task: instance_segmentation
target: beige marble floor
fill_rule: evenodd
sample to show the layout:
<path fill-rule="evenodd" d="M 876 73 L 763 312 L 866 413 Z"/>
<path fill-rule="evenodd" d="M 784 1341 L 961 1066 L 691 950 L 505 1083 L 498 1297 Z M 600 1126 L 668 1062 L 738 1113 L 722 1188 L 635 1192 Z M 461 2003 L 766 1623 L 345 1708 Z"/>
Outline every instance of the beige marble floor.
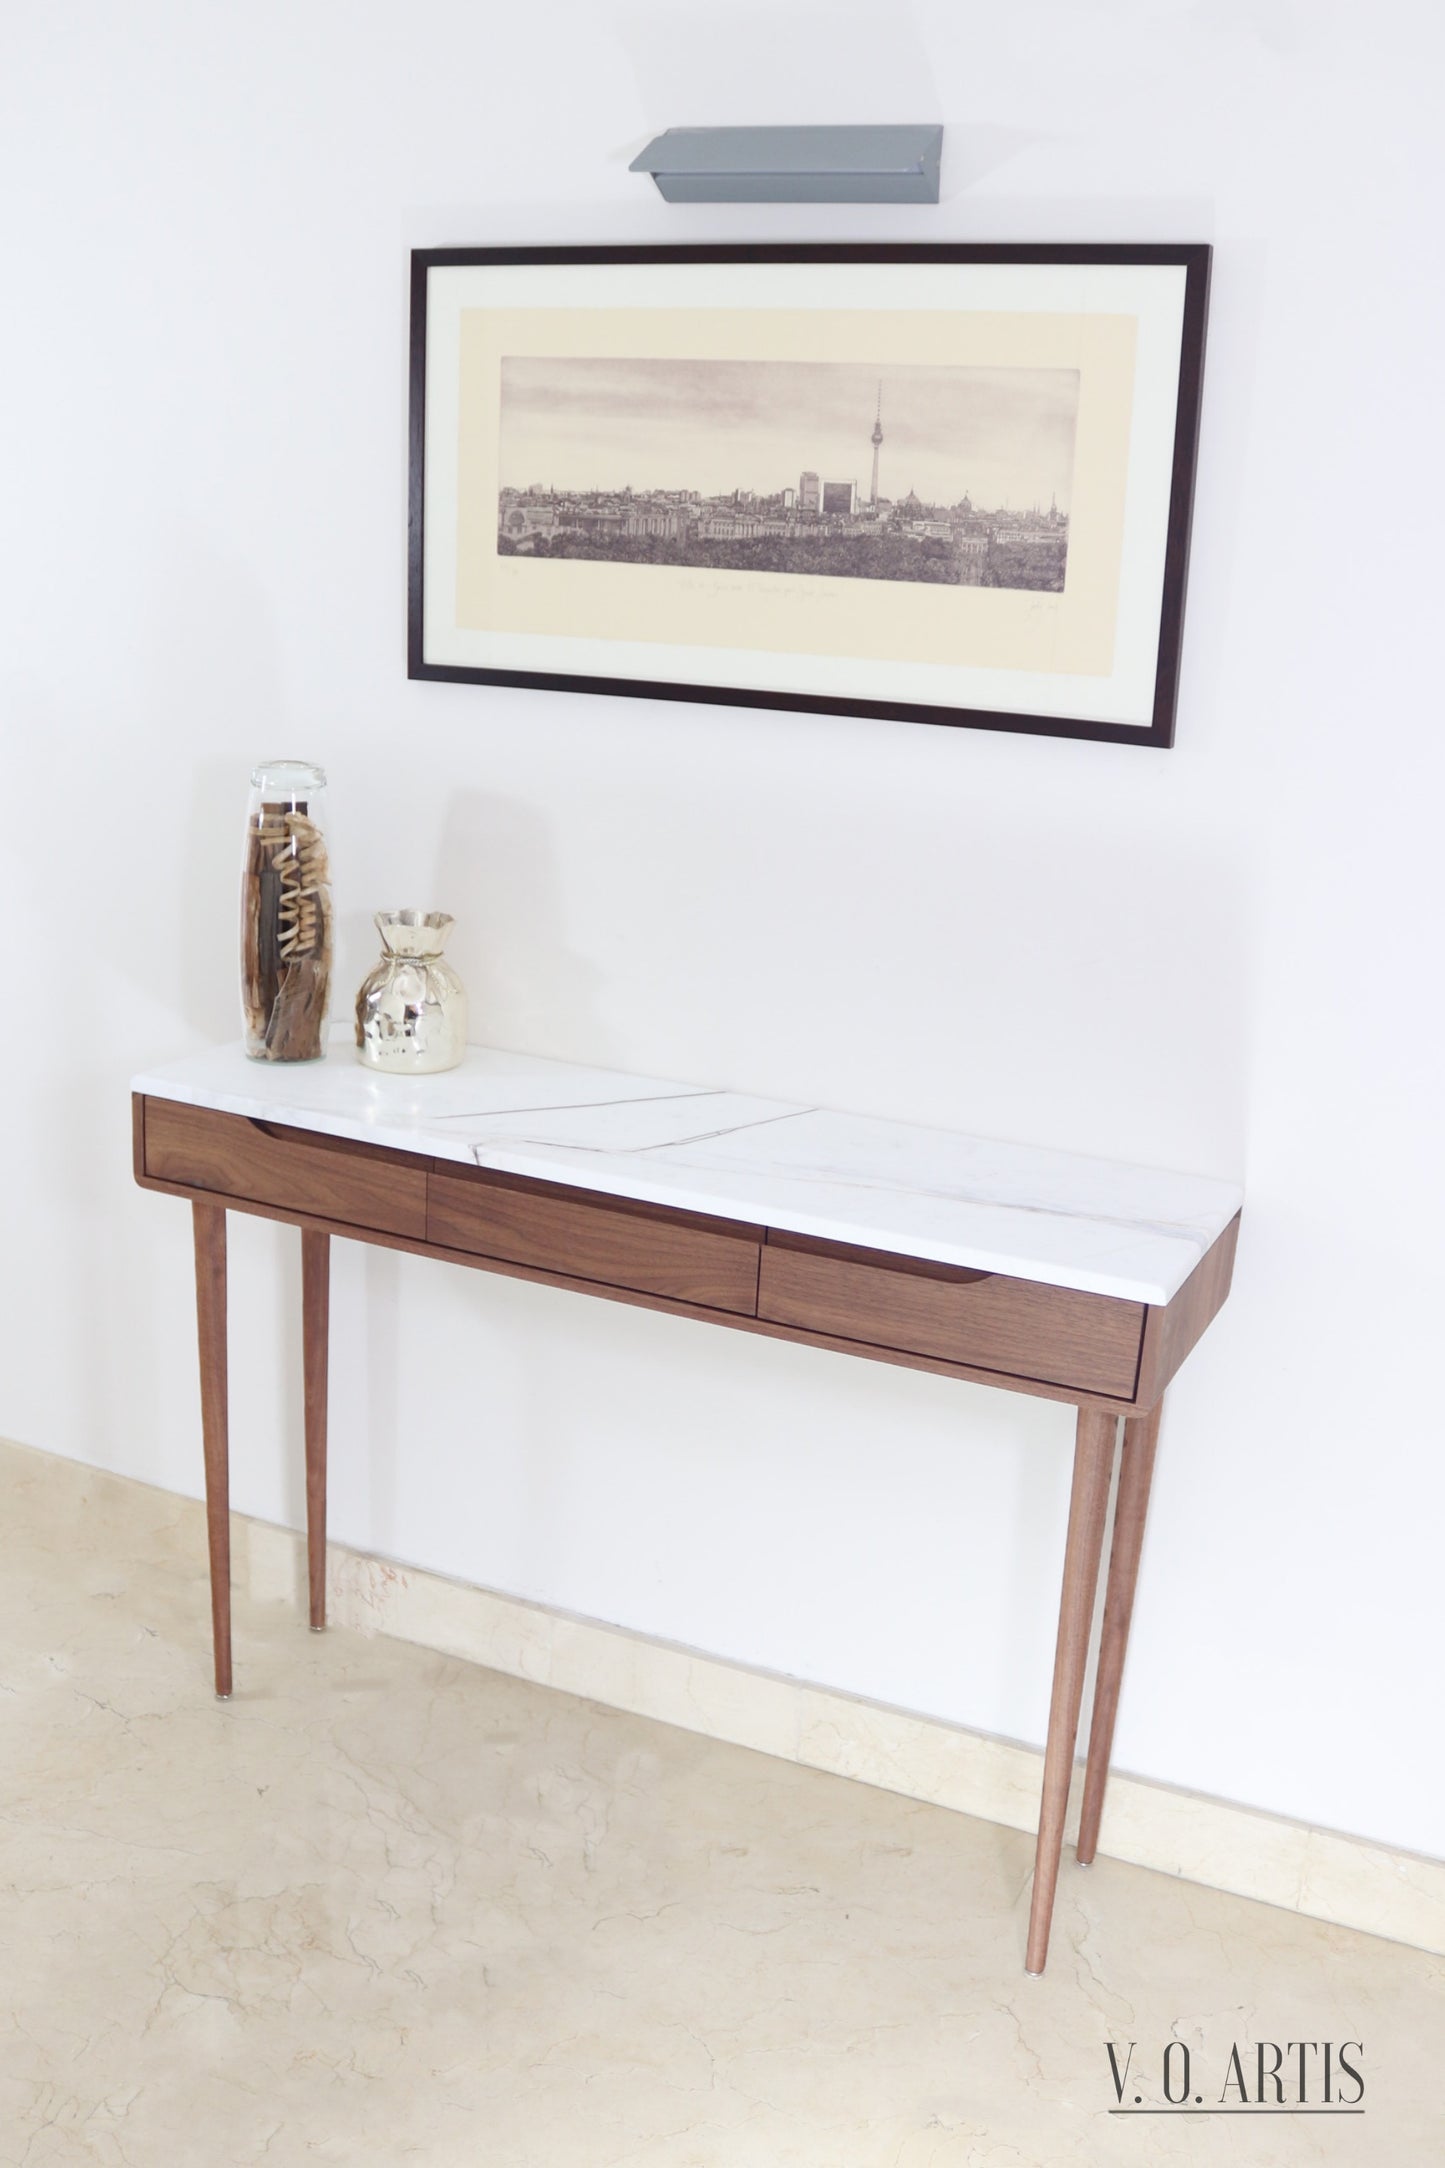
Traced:
<path fill-rule="evenodd" d="M 382 1638 L 308 1634 L 286 1606 L 237 1606 L 238 1695 L 223 1706 L 208 1691 L 201 1521 L 195 1506 L 37 1454 L 0 1450 L 0 2162 L 34 2168 L 210 2168 L 421 2163 L 430 2168 L 1045 2168 L 1189 2162 L 1425 2168 L 1445 2156 L 1445 1962 L 1108 1861 L 1063 1873 L 1049 1973 L 1032 1981 L 1020 1969 L 1032 1847 L 1019 1834 L 565 1697 Z M 1105 2042 L 1134 2042 L 1146 2100 L 1160 2100 L 1159 2058 L 1171 2033 L 1192 2046 L 1199 2091 L 1216 2101 L 1232 2041 L 1362 2040 L 1367 2093 L 1357 2118 L 1117 2117 Z"/>

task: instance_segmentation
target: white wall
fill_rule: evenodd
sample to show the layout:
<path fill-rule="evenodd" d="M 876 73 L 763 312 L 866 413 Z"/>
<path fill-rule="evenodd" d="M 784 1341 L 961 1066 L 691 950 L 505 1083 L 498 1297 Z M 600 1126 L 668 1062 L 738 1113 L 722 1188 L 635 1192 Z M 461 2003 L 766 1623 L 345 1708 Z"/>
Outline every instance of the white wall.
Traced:
<path fill-rule="evenodd" d="M 1305 0 L 1082 0 L 846 6 L 343 0 L 32 5 L 10 11 L 0 89 L 0 197 L 5 225 L 0 602 L 4 1273 L 0 1432 L 190 1492 L 200 1484 L 187 1213 L 129 1184 L 129 1073 L 233 1033 L 237 829 L 253 758 L 295 751 L 330 767 L 348 988 L 371 958 L 370 907 L 397 900 L 451 908 L 477 1027 L 502 1044 L 1245 1178 L 1250 1198 L 1233 1301 L 1177 1386 L 1168 1415 L 1116 1757 L 1129 1770 L 1433 1853 L 1445 1852 L 1438 1682 L 1440 1187 L 1438 338 L 1435 111 L 1442 38 L 1434 8 Z M 748 236 L 1213 239 L 1217 260 L 1179 741 L 1172 753 L 912 727 L 406 683 L 403 655 L 405 251 L 419 242 Z M 346 1541 L 754 1663 L 1036 1742 L 1043 1735 L 1071 1429 L 1068 1411 L 342 1245 L 335 1289 L 333 1530 Z M 951 130 L 941 210 L 668 209 L 625 164 L 654 128 L 693 121 L 941 118 Z M 246 1511 L 301 1519 L 295 1238 L 233 1222 L 234 1500 Z"/>

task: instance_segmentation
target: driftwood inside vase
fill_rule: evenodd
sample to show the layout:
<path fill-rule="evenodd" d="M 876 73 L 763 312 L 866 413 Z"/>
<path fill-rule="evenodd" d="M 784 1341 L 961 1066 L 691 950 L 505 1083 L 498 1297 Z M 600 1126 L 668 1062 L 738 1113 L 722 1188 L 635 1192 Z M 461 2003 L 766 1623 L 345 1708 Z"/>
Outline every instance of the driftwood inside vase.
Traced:
<path fill-rule="evenodd" d="M 263 802 L 248 826 L 242 900 L 242 980 L 247 1049 L 253 1057 L 281 1061 L 317 1059 L 323 1051 L 333 944 L 333 918 L 326 842 L 303 801 L 283 803 Z"/>

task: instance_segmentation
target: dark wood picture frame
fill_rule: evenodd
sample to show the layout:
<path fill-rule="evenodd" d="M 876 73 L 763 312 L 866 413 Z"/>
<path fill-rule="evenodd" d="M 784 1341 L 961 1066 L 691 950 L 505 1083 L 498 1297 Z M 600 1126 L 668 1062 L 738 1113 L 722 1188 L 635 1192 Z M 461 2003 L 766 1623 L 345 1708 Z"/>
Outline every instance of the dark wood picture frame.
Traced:
<path fill-rule="evenodd" d="M 1211 251 L 1208 244 L 714 244 L 439 248 L 411 252 L 408 609 L 408 676 L 413 679 L 590 693 L 914 722 L 1168 748 L 1173 743 L 1200 417 Z M 731 686 L 474 666 L 426 660 L 423 638 L 428 280 L 432 269 L 489 266 L 699 265 L 729 263 L 1180 267 L 1186 273 L 1152 717 L 1147 725 L 1075 717 Z"/>

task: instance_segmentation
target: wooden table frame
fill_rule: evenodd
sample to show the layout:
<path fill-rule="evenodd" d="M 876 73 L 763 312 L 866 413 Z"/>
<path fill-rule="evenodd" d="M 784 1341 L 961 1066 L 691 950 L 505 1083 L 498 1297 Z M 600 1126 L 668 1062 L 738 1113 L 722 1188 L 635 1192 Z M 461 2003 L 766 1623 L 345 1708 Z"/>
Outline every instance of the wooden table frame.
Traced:
<path fill-rule="evenodd" d="M 1237 1214 L 1167 1306 L 1136 1303 L 811 1238 L 406 1153 L 141 1094 L 134 1097 L 134 1171 L 140 1186 L 192 1202 L 216 1695 L 231 1695 L 225 1213 L 236 1210 L 293 1224 L 301 1230 L 309 1610 L 313 1631 L 325 1627 L 327 1404 L 330 1238 L 335 1235 L 779 1338 L 1075 1404 L 1077 1427 L 1026 1961 L 1029 1973 L 1043 1971 L 1064 1832 L 1119 1424 L 1123 1439 L 1076 1858 L 1087 1865 L 1096 1851 L 1165 1386 L 1227 1297 L 1239 1222 Z"/>

